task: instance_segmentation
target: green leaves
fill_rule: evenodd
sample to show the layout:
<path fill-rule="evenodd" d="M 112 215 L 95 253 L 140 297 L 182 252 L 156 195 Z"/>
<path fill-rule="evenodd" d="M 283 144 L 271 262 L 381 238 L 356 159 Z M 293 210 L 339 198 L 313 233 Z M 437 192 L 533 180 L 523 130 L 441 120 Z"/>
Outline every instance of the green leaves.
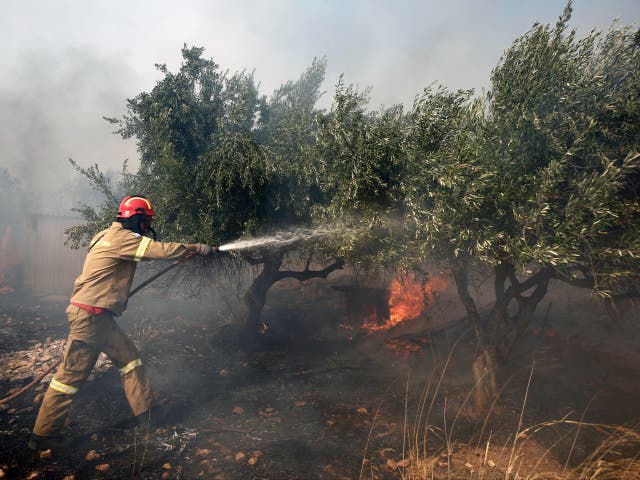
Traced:
<path fill-rule="evenodd" d="M 162 238 L 169 240 L 223 242 L 284 224 L 309 223 L 311 203 L 317 199 L 315 150 L 317 102 L 326 65 L 325 59 L 315 60 L 309 69 L 296 81 L 287 82 L 269 98 L 260 95 L 253 75 L 243 71 L 232 73 L 221 71 L 216 63 L 203 57 L 204 49 L 185 46 L 182 50 L 183 63 L 177 72 L 172 72 L 164 65 L 156 65 L 163 76 L 151 91 L 141 93 L 128 101 L 127 114 L 121 119 L 110 119 L 124 138 L 135 138 L 142 163 L 132 182 L 137 186 L 136 192 L 149 196 L 153 200 L 158 213 L 155 225 Z M 106 193 L 111 187 L 94 181 L 100 173 L 91 169 L 79 171 Z M 85 218 L 95 220 L 93 212 L 85 211 Z M 110 195 L 104 211 L 113 207 Z"/>
<path fill-rule="evenodd" d="M 82 216 L 86 223 L 70 227 L 65 230 L 67 238 L 66 242 L 73 248 L 88 244 L 88 242 L 95 233 L 108 227 L 114 219 L 121 199 L 125 194 L 122 192 L 138 192 L 136 178 L 127 171 L 127 161 L 123 165 L 118 184 L 114 185 L 110 178 L 102 172 L 97 164 L 86 168 L 81 167 L 74 160 L 68 159 L 78 173 L 86 178 L 93 189 L 101 195 L 103 202 L 97 209 L 85 204 L 73 209 Z"/>
<path fill-rule="evenodd" d="M 640 149 L 640 51 L 636 33 L 624 27 L 579 38 L 567 27 L 571 13 L 570 3 L 555 25 L 536 24 L 509 47 L 491 74 L 492 89 L 481 98 L 469 90 L 451 91 L 437 84 L 426 87 L 408 110 L 400 106 L 370 111 L 367 92 L 339 80 L 329 112 L 317 109 L 327 60 L 317 58 L 298 80 L 286 82 L 269 97 L 260 96 L 252 74 L 223 72 L 212 60 L 204 59 L 202 48 L 182 48 L 183 62 L 177 73 L 158 65 L 162 78 L 153 89 L 129 100 L 127 114 L 121 120 L 109 119 L 125 138 L 135 137 L 141 157 L 141 167 L 126 183 L 156 201 L 160 230 L 164 238 L 194 241 L 205 238 L 220 242 L 272 228 L 302 224 L 338 222 L 368 226 L 365 234 L 338 235 L 320 244 L 325 250 L 373 264 L 398 263 L 406 266 L 436 259 L 452 266 L 470 262 L 492 266 L 509 264 L 522 272 L 534 265 L 553 268 L 557 275 L 569 278 L 578 270 L 603 292 L 616 289 L 615 282 L 637 282 L 639 249 Z M 106 181 L 96 169 L 81 170 L 112 202 Z M 95 223 L 102 213 L 82 212 Z"/>
<path fill-rule="evenodd" d="M 331 112 L 319 118 L 318 145 L 320 164 L 320 175 L 318 180 L 328 202 L 326 207 L 337 216 L 353 211 L 372 210 L 389 213 L 397 209 L 400 184 L 402 180 L 403 168 L 403 154 L 402 150 L 404 117 L 401 106 L 393 107 L 382 111 L 370 113 L 366 111 L 367 99 L 366 92 L 358 92 L 354 86 L 345 86 L 341 80 L 337 86 Z"/>

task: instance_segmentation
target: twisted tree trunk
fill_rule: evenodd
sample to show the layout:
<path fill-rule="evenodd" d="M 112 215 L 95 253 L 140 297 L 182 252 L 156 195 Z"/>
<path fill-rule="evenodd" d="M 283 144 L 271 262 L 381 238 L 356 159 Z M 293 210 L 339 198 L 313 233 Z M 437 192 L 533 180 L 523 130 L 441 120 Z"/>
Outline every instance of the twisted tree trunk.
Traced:
<path fill-rule="evenodd" d="M 480 416 L 487 412 L 494 400 L 498 394 L 498 366 L 495 348 L 487 339 L 485 328 L 473 298 L 469 292 L 468 277 L 469 273 L 467 264 L 461 264 L 453 270 L 453 275 L 459 296 L 467 312 L 468 319 L 474 329 L 477 344 L 477 348 L 471 366 L 474 383 L 474 407 L 476 414 Z"/>
<path fill-rule="evenodd" d="M 477 347 L 471 366 L 474 380 L 474 406 L 478 416 L 486 415 L 499 394 L 499 367 L 506 359 L 512 348 L 528 327 L 537 306 L 547 292 L 549 280 L 553 275 L 551 268 L 542 268 L 522 282 L 519 280 L 512 265 L 505 261 L 494 268 L 495 304 L 484 320 L 480 315 L 473 298 L 470 294 L 468 285 L 469 269 L 468 264 L 460 263 L 453 273 L 459 295 L 475 332 Z M 509 305 L 515 301 L 519 307 L 514 314 L 509 314 Z M 533 289 L 532 293 L 527 296 L 523 293 Z"/>
<path fill-rule="evenodd" d="M 476 414 L 480 417 L 486 415 L 499 394 L 498 381 L 498 362 L 495 347 L 479 343 L 474 357 L 472 363 L 472 371 L 475 389 L 474 394 L 474 405 Z"/>
<path fill-rule="evenodd" d="M 241 337 L 242 343 L 246 345 L 255 343 L 258 338 L 266 332 L 266 327 L 261 320 L 261 314 L 265 304 L 267 293 L 271 286 L 279 280 L 279 270 L 282 263 L 282 255 L 263 256 L 262 269 L 244 295 L 243 302 L 243 321 Z"/>
<path fill-rule="evenodd" d="M 262 265 L 262 269 L 253 282 L 243 297 L 243 312 L 240 339 L 244 347 L 254 348 L 259 345 L 269 327 L 262 321 L 261 316 L 266 300 L 267 293 L 273 284 L 285 278 L 295 278 L 301 281 L 313 278 L 325 278 L 332 272 L 343 267 L 344 261 L 338 260 L 321 270 L 310 270 L 308 261 L 303 271 L 297 271 L 281 270 L 284 254 L 280 252 L 276 253 L 265 254 L 258 259 L 252 258 L 246 258 L 251 264 Z"/>

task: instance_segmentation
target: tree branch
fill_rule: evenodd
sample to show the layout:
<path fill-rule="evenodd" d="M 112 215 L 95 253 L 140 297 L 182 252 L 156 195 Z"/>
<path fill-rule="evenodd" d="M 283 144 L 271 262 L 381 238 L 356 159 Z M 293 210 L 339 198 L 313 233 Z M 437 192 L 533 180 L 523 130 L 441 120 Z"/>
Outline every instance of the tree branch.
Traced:
<path fill-rule="evenodd" d="M 308 270 L 308 263 L 303 271 L 279 271 L 277 274 L 277 280 L 281 280 L 285 278 L 294 278 L 300 281 L 302 281 L 313 278 L 326 278 L 329 274 L 338 269 L 342 269 L 344 265 L 344 260 L 338 258 L 335 262 L 321 270 Z"/>
<path fill-rule="evenodd" d="M 506 263 L 501 263 L 494 268 L 495 273 L 494 286 L 496 298 L 499 301 L 503 299 L 505 294 L 505 283 L 507 276 L 511 277 L 511 273 L 513 272 L 513 265 Z M 511 279 L 511 283 L 514 284 L 513 279 Z"/>
<path fill-rule="evenodd" d="M 511 298 L 518 296 L 522 293 L 539 284 L 550 279 L 553 275 L 553 270 L 547 267 L 540 270 L 522 282 L 520 282 L 516 279 L 514 283 L 506 290 L 505 295 Z"/>
<path fill-rule="evenodd" d="M 583 265 L 573 265 L 568 268 L 566 272 L 557 269 L 554 273 L 553 277 L 575 287 L 593 289 L 596 285 L 595 280 L 591 274 L 591 270 Z M 574 274 L 576 270 L 583 277 L 578 277 Z"/>
<path fill-rule="evenodd" d="M 520 286 L 521 282 L 517 279 L 517 276 L 515 272 L 515 269 L 512 267 L 509 271 L 508 273 L 509 279 L 512 285 L 516 286 L 516 287 Z"/>
<path fill-rule="evenodd" d="M 555 276 L 555 277 L 568 284 L 576 287 L 583 288 L 593 289 L 596 284 L 594 278 L 571 278 L 563 276 Z"/>
<path fill-rule="evenodd" d="M 266 261 L 263 257 L 257 258 L 249 254 L 243 252 L 242 257 L 245 261 L 251 265 L 258 265 L 262 264 Z"/>
<path fill-rule="evenodd" d="M 480 317 L 475 303 L 469 292 L 468 283 L 468 266 L 466 262 L 460 262 L 452 271 L 453 276 L 457 287 L 458 294 L 467 312 L 467 314 L 474 328 L 476 336 L 480 340 L 483 336 L 483 332 L 480 326 Z"/>
<path fill-rule="evenodd" d="M 498 347 L 501 357 L 506 359 L 510 353 L 514 345 L 527 329 L 533 316 L 536 307 L 546 294 L 548 289 L 549 277 L 537 283 L 534 292 L 530 295 L 526 297 L 518 295 L 517 298 L 518 306 L 518 310 L 516 314 L 507 318 L 504 326 L 507 329 L 499 336 Z"/>

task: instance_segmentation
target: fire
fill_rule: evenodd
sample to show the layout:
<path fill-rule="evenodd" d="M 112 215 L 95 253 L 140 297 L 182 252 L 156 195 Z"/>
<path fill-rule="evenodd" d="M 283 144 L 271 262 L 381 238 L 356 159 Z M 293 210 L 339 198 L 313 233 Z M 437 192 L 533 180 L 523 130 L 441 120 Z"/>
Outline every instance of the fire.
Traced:
<path fill-rule="evenodd" d="M 415 319 L 421 315 L 425 306 L 425 290 L 420 283 L 415 280 L 415 275 L 411 274 L 403 279 L 394 279 L 391 284 L 389 301 L 390 319 L 390 326 L 394 326 L 406 320 Z"/>
<path fill-rule="evenodd" d="M 370 315 L 365 317 L 362 328 L 370 332 L 386 331 L 404 322 L 418 318 L 423 314 L 428 304 L 433 303 L 436 294 L 447 286 L 447 278 L 435 276 L 431 278 L 424 284 L 416 279 L 413 273 L 402 276 L 398 275 L 391 283 L 390 287 L 389 306 L 389 319 L 384 323 L 380 324 Z"/>

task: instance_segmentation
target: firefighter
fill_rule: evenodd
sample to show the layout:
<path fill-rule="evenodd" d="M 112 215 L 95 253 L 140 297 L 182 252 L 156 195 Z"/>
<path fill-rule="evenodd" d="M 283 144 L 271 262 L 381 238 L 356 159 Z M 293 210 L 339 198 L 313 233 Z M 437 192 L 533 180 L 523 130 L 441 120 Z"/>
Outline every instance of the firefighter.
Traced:
<path fill-rule="evenodd" d="M 53 378 L 45 395 L 28 444 L 31 449 L 61 448 L 72 444 L 71 436 L 63 432 L 74 396 L 85 382 L 93 368 L 100 352 L 104 352 L 120 371 L 126 397 L 133 412 L 139 423 L 151 417 L 153 396 L 149 380 L 138 350 L 113 319 L 125 310 L 137 263 L 144 260 L 165 259 L 174 259 L 197 254 L 204 256 L 210 255 L 215 249 L 205 244 L 187 244 L 155 241 L 155 232 L 150 225 L 155 213 L 149 200 L 141 196 L 127 196 L 120 204 L 116 219 L 109 228 L 99 233 L 91 240 L 82 272 L 75 282 L 70 304 L 66 310 L 70 328 L 62 363 Z"/>

